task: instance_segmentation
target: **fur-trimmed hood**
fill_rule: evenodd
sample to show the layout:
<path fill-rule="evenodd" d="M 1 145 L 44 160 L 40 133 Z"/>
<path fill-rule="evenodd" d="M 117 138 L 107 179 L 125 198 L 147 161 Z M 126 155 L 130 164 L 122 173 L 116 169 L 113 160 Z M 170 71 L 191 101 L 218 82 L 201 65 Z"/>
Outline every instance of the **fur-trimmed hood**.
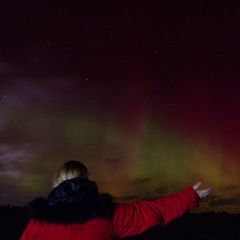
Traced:
<path fill-rule="evenodd" d="M 47 199 L 41 197 L 37 198 L 31 202 L 25 207 L 29 217 L 40 220 L 49 222 L 69 224 L 70 223 L 78 223 L 85 222 L 93 218 L 100 217 L 109 217 L 113 209 L 112 198 L 109 194 L 99 194 L 97 186 L 98 185 L 94 182 L 86 179 L 78 178 L 73 179 L 64 181 L 58 186 L 52 190 Z"/>

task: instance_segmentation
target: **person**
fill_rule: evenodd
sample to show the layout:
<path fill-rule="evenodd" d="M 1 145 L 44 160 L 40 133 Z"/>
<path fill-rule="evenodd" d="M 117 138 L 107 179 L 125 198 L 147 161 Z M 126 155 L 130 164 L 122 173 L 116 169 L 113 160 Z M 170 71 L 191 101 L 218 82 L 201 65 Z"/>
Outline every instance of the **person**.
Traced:
<path fill-rule="evenodd" d="M 156 225 L 165 225 L 177 218 L 181 217 L 186 211 L 199 207 L 199 200 L 204 198 L 213 192 L 213 188 L 208 188 L 203 190 L 199 190 L 201 182 L 192 187 L 188 187 L 174 194 L 163 197 L 150 200 L 142 200 L 123 203 L 114 203 L 110 194 L 99 194 L 96 182 L 90 180 L 89 173 L 85 165 L 78 161 L 71 160 L 64 163 L 54 177 L 53 182 L 53 189 L 47 199 L 41 197 L 35 199 L 25 207 L 30 219 L 21 237 L 21 240 L 51 240 L 55 239 L 62 240 L 112 240 L 137 235 Z"/>

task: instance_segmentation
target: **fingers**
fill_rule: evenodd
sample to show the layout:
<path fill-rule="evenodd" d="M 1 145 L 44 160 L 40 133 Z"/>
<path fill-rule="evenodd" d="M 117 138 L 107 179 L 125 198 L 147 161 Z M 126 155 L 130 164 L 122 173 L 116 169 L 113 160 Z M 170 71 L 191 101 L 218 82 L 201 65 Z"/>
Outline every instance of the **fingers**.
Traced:
<path fill-rule="evenodd" d="M 202 185 L 202 182 L 198 182 L 194 187 L 193 185 L 193 189 L 196 190 Z"/>
<path fill-rule="evenodd" d="M 214 190 L 213 188 L 207 188 L 209 189 L 200 190 L 196 190 L 197 193 L 200 199 L 203 199 L 209 196 Z"/>
<path fill-rule="evenodd" d="M 208 188 L 207 190 L 206 188 L 206 193 L 205 193 L 207 196 L 211 194 L 214 190 L 214 188 Z"/>

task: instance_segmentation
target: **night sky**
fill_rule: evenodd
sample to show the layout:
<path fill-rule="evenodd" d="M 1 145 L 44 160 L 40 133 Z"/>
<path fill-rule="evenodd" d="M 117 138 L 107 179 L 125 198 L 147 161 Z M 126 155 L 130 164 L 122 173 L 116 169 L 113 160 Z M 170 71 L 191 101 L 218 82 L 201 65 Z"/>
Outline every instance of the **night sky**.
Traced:
<path fill-rule="evenodd" d="M 2 204 L 24 205 L 37 196 L 47 196 L 52 187 L 51 183 L 53 175 L 61 164 L 70 159 L 81 160 L 89 169 L 92 179 L 98 182 L 100 192 L 109 192 L 119 201 L 147 199 L 173 193 L 199 181 L 203 182 L 202 188 L 213 186 L 216 190 L 209 199 L 202 201 L 198 212 L 207 211 L 240 213 L 240 82 L 240 0 L 166 1 L 147 0 L 143 1 L 97 1 L 61 0 L 45 1 L 41 0 L 27 1 L 14 0 L 0 2 L 0 195 Z"/>

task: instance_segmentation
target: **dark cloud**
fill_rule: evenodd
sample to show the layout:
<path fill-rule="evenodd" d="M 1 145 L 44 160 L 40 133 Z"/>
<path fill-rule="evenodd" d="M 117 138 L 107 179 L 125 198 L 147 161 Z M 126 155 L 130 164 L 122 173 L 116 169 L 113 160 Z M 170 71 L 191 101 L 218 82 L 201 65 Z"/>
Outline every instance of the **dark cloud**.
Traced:
<path fill-rule="evenodd" d="M 164 187 L 159 187 L 154 190 L 154 194 L 158 197 L 160 197 L 166 195 L 168 192 L 166 188 Z"/>
<path fill-rule="evenodd" d="M 235 191 L 240 188 L 239 187 L 238 185 L 228 185 L 230 186 L 225 186 L 224 189 L 226 191 Z"/>
<path fill-rule="evenodd" d="M 214 200 L 222 198 L 222 196 L 213 194 L 212 194 L 206 199 L 210 200 Z"/>
<path fill-rule="evenodd" d="M 235 195 L 234 197 L 228 198 L 222 198 L 214 200 L 209 201 L 209 205 L 212 207 L 225 206 L 233 205 L 237 205 L 240 206 L 240 195 Z"/>
<path fill-rule="evenodd" d="M 152 178 L 137 178 L 131 183 L 136 184 L 148 183 L 152 181 Z"/>
<path fill-rule="evenodd" d="M 137 200 L 140 198 L 136 195 L 132 194 L 125 193 L 127 194 L 124 194 L 124 195 L 117 198 L 114 198 L 114 200 L 118 202 L 133 201 Z"/>

